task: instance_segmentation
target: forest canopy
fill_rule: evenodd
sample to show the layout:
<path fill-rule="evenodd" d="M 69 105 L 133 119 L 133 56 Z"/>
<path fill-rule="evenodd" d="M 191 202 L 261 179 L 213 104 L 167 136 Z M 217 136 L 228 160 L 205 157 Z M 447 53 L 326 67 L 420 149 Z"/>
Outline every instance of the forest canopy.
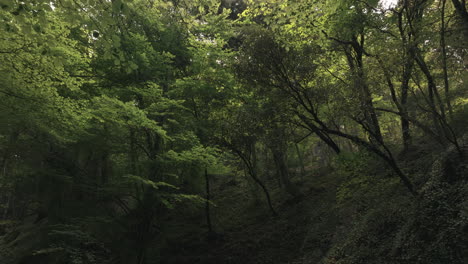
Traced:
<path fill-rule="evenodd" d="M 468 263 L 467 143 L 468 111 L 468 6 L 465 0 L 152 0 L 0 0 L 0 262 L 10 264 L 47 263 L 321 263 Z"/>

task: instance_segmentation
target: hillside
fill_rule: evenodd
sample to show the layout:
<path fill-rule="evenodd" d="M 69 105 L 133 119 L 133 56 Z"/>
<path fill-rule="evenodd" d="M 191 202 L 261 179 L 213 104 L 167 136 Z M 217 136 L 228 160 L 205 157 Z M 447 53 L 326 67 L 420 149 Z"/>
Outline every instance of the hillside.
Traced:
<path fill-rule="evenodd" d="M 468 2 L 462 0 L 34 0 L 0 0 L 0 264 L 293 264 L 468 264 L 468 181 Z"/>

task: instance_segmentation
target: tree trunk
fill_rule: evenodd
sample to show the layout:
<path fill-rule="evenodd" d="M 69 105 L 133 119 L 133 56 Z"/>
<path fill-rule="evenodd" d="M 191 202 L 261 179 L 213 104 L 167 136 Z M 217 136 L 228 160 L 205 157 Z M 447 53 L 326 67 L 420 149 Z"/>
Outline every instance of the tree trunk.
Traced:
<path fill-rule="evenodd" d="M 3 219 L 6 219 L 7 215 L 8 217 L 8 212 L 10 207 L 10 203 L 12 194 L 13 193 L 9 192 L 6 204 L 5 203 L 5 208 L 3 214 Z"/>
<path fill-rule="evenodd" d="M 251 161 L 249 169 L 250 174 L 253 180 L 260 186 L 264 193 L 267 200 L 267 201 L 269 208 L 273 215 L 277 215 L 277 214 L 272 205 L 272 204 L 269 192 L 266 186 L 260 179 L 258 176 L 257 169 L 257 161 L 256 148 L 256 144 L 254 143 L 252 144 L 251 145 Z"/>
<path fill-rule="evenodd" d="M 412 140 L 410 132 L 410 124 L 408 119 L 403 116 L 400 117 L 402 135 L 403 147 L 403 152 L 407 152 L 409 149 Z"/>
<path fill-rule="evenodd" d="M 403 113 L 400 118 L 403 146 L 403 152 L 407 152 L 412 142 L 410 131 L 410 124 L 407 118 L 408 114 L 408 107 L 407 102 L 408 98 L 409 84 L 411 77 L 413 69 L 414 61 L 414 50 L 413 46 L 409 46 L 411 47 L 405 47 L 406 50 L 405 55 L 405 62 L 403 71 L 402 76 L 402 82 L 400 87 L 401 99 L 400 97 L 399 111 Z M 407 46 L 407 42 L 403 45 Z"/>
<path fill-rule="evenodd" d="M 271 166 L 269 154 L 269 150 L 267 146 L 265 146 L 263 150 L 264 154 L 264 159 L 265 175 L 265 179 L 267 179 L 269 180 L 275 177 L 270 174 L 270 166 Z"/>
<path fill-rule="evenodd" d="M 205 169 L 205 182 L 206 194 L 205 211 L 207 224 L 208 230 L 211 234 L 212 230 L 212 226 L 210 214 L 210 181 L 208 172 L 206 166 Z"/>
<path fill-rule="evenodd" d="M 286 161 L 286 157 L 283 151 L 274 148 L 273 147 L 272 152 L 276 165 L 279 177 L 280 177 L 282 183 L 285 188 L 286 192 L 287 192 L 293 196 L 298 196 L 299 192 L 298 188 L 291 182 L 288 167 Z"/>
<path fill-rule="evenodd" d="M 250 167 L 249 169 L 248 167 L 249 174 L 254 181 L 260 186 L 265 195 L 267 202 L 269 208 L 273 215 L 277 215 L 277 214 L 272 205 L 272 204 L 269 192 L 267 188 L 264 184 L 257 176 L 255 171 Z"/>
<path fill-rule="evenodd" d="M 427 101 L 431 110 L 431 114 L 434 125 L 435 126 L 437 131 L 443 141 L 443 136 L 445 135 L 444 130 L 443 130 L 439 121 L 439 113 L 437 108 L 435 99 L 434 97 L 436 96 L 437 88 L 435 82 L 431 73 L 421 54 L 418 52 L 416 55 L 416 61 L 420 68 L 424 74 L 427 80 L 428 99 Z M 441 113 L 440 117 L 443 118 L 443 116 Z"/>
<path fill-rule="evenodd" d="M 466 1 L 464 0 L 458 1 L 460 0 L 452 0 L 453 6 L 454 4 L 455 9 L 462 21 L 464 29 L 463 29 L 465 32 L 468 31 L 468 12 L 466 6 Z"/>
<path fill-rule="evenodd" d="M 323 142 L 331 148 L 336 154 L 340 154 L 341 150 L 337 143 L 326 133 L 322 131 L 319 127 L 312 123 L 307 117 L 302 114 L 298 112 L 296 112 L 296 114 L 303 122 L 306 126 L 307 129 L 319 137 L 321 140 Z M 313 117 L 314 115 L 315 114 L 309 111 L 309 112 Z"/>
<path fill-rule="evenodd" d="M 304 179 L 305 173 L 305 169 L 303 159 L 303 157 L 299 147 L 297 143 L 295 143 L 295 149 L 297 154 L 300 167 L 301 173 L 300 173 L 302 182 Z"/>
<path fill-rule="evenodd" d="M 108 183 L 111 170 L 111 168 L 109 164 L 109 155 L 107 151 L 108 150 L 105 150 L 101 157 L 100 163 L 101 169 L 101 184 L 104 185 Z"/>
<path fill-rule="evenodd" d="M 445 99 L 448 111 L 449 111 L 449 118 L 452 118 L 453 114 L 453 112 L 451 104 L 451 100 L 449 90 L 448 72 L 447 67 L 447 55 L 446 51 L 445 34 L 445 12 L 446 0 L 442 0 L 441 17 L 441 30 L 440 34 L 441 42 L 441 49 L 442 63 L 443 69 L 444 83 Z"/>
<path fill-rule="evenodd" d="M 136 143 L 135 132 L 132 128 L 130 131 L 130 149 L 129 153 L 130 159 L 130 170 L 133 175 L 138 175 L 137 168 L 137 152 Z"/>
<path fill-rule="evenodd" d="M 262 190 L 266 198 L 268 206 L 273 215 L 277 216 L 277 214 L 272 205 L 272 204 L 269 192 L 267 188 L 263 182 L 258 178 L 256 170 L 256 168 L 252 165 L 257 162 L 251 162 L 253 161 L 251 160 L 256 158 L 256 156 L 251 154 L 255 154 L 255 151 L 252 149 L 255 148 L 255 143 L 251 143 L 249 149 L 250 147 L 250 150 L 248 154 L 245 153 L 240 150 L 236 147 L 228 143 L 228 147 L 234 152 L 235 152 L 238 156 L 243 162 L 248 173 L 253 180 Z M 254 153 L 251 152 L 253 151 Z"/>
<path fill-rule="evenodd" d="M 346 49 L 345 51 L 349 66 L 354 76 L 354 86 L 359 97 L 362 112 L 366 121 L 367 129 L 370 134 L 370 141 L 376 141 L 379 143 L 383 142 L 383 138 L 381 132 L 379 121 L 373 105 L 372 96 L 371 92 L 367 83 L 363 60 L 364 48 L 364 34 L 359 34 L 361 35 L 355 37 L 351 43 L 351 49 Z"/>
<path fill-rule="evenodd" d="M 400 179 L 404 185 L 409 191 L 412 195 L 416 196 L 418 194 L 413 185 L 411 181 L 401 170 L 397 164 L 392 154 L 388 148 L 384 144 L 380 144 L 381 148 L 378 147 L 356 136 L 351 135 L 340 132 L 342 131 L 337 131 L 326 128 L 327 132 L 350 140 L 360 146 L 364 147 L 364 148 L 380 157 L 390 166 Z M 384 149 L 384 151 L 380 149 Z"/>

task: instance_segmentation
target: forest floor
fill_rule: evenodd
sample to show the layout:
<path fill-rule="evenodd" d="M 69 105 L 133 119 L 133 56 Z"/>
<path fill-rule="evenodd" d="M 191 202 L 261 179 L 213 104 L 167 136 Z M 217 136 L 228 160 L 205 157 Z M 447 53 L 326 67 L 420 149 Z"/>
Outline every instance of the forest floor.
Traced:
<path fill-rule="evenodd" d="M 316 263 L 326 252 L 339 221 L 331 208 L 335 207 L 335 194 L 338 182 L 329 179 L 327 170 L 320 171 L 309 171 L 302 180 L 298 175 L 293 179 L 301 190 L 301 196 L 295 198 L 286 194 L 280 189 L 277 181 L 270 179 L 267 183 L 273 198 L 274 208 L 279 214 L 275 217 L 268 209 L 262 192 L 256 188 L 249 193 L 243 193 L 239 187 L 246 179 L 236 179 L 231 176 L 220 176 L 213 188 L 213 201 L 215 205 L 212 211 L 213 225 L 213 232 L 209 233 L 204 223 L 203 215 L 195 215 L 188 217 L 184 223 L 178 221 L 171 228 L 178 231 L 177 236 L 170 239 L 184 246 L 165 252 L 162 263 L 236 263 Z M 310 262 L 303 262 L 305 256 Z M 179 232 L 185 229 L 189 233 Z"/>
<path fill-rule="evenodd" d="M 211 208 L 212 232 L 208 232 L 203 203 L 198 206 L 182 204 L 170 213 L 161 228 L 169 236 L 157 238 L 159 249 L 159 259 L 150 259 L 148 263 L 169 264 L 310 264 L 335 263 L 398 264 L 402 263 L 421 264 L 457 264 L 468 263 L 468 159 L 468 148 L 464 147 L 466 157 L 459 158 L 453 149 L 442 150 L 430 148 L 420 149 L 407 155 L 400 162 L 404 171 L 411 175 L 421 194 L 413 198 L 380 162 L 375 161 L 351 159 L 351 167 L 338 167 L 328 168 L 308 167 L 303 178 L 294 173 L 293 181 L 300 189 L 301 196 L 295 198 L 285 193 L 275 178 L 264 179 L 272 197 L 273 205 L 278 214 L 274 216 L 269 210 L 262 192 L 244 175 L 232 173 L 212 176 L 212 204 Z M 49 258 L 28 260 L 35 248 L 47 235 L 44 228 L 48 219 L 37 220 L 37 217 L 30 217 L 18 226 L 0 234 L 0 263 L 13 264 L 63 264 L 50 257 L 61 259 L 59 255 L 49 254 Z"/>

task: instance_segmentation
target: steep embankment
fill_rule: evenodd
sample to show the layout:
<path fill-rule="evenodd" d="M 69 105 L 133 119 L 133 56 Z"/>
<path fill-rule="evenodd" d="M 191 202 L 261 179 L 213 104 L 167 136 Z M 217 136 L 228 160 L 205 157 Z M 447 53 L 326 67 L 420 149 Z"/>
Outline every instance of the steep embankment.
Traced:
<path fill-rule="evenodd" d="M 218 206 L 213 212 L 217 235 L 207 236 L 201 227 L 198 234 L 190 236 L 179 234 L 179 238 L 187 248 L 172 250 L 162 263 L 272 263 L 276 264 L 297 263 L 308 264 L 415 263 L 427 264 L 446 263 L 468 263 L 468 204 L 467 159 L 459 157 L 453 148 L 444 151 L 432 149 L 418 149 L 408 154 L 400 161 L 404 169 L 416 183 L 420 192 L 419 197 L 412 197 L 379 161 L 365 155 L 355 154 L 340 158 L 335 162 L 331 171 L 316 171 L 301 182 L 295 178 L 304 195 L 299 199 L 286 199 L 273 180 L 268 183 L 272 191 L 279 217 L 272 217 L 263 205 L 261 197 L 259 203 L 252 204 L 253 197 L 238 192 L 240 183 L 231 183 L 228 187 L 220 188 L 224 183 L 218 184 L 214 201 Z M 198 230 L 192 226 L 191 231 Z"/>
<path fill-rule="evenodd" d="M 380 195 L 373 200 L 365 202 L 360 211 L 347 215 L 343 209 L 339 210 L 338 214 L 342 216 L 353 215 L 354 219 L 347 224 L 347 230 L 341 233 L 341 237 L 334 242 L 326 258 L 319 262 L 305 262 L 309 263 L 392 263 L 397 264 L 401 263 L 442 264 L 468 263 L 468 206 L 467 149 L 464 148 L 464 157 L 460 157 L 453 147 L 445 151 L 438 151 L 433 149 L 429 151 L 419 150 L 406 157 L 405 170 L 410 173 L 419 186 L 419 197 L 408 196 L 392 188 L 379 190 Z M 367 191 L 371 191 L 377 187 L 367 187 Z M 356 201 L 363 202 L 361 198 Z"/>

